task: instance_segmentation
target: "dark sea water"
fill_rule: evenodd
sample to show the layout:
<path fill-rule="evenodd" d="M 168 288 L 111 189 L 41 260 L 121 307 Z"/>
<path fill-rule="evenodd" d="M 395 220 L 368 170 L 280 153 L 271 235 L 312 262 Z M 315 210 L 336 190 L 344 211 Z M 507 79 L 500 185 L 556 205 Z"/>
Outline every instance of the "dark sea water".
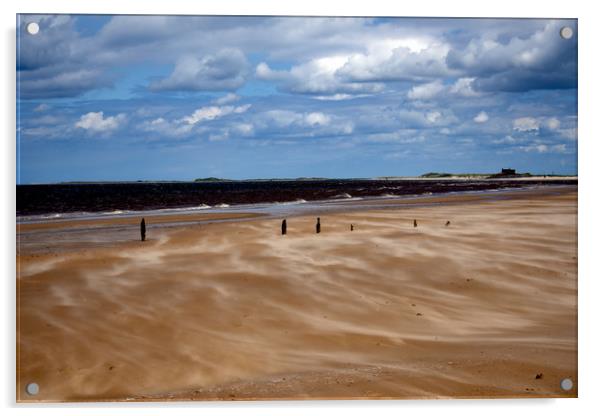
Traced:
<path fill-rule="evenodd" d="M 16 191 L 17 217 L 68 213 L 89 213 L 135 211 L 181 208 L 201 208 L 222 207 L 243 204 L 278 203 L 378 197 L 398 197 L 417 195 L 518 188 L 549 185 L 575 185 L 577 180 L 560 179 L 551 181 L 527 180 L 520 181 L 494 180 L 332 180 L 215 182 L 196 183 L 188 182 L 56 184 L 42 185 L 18 185 Z"/>

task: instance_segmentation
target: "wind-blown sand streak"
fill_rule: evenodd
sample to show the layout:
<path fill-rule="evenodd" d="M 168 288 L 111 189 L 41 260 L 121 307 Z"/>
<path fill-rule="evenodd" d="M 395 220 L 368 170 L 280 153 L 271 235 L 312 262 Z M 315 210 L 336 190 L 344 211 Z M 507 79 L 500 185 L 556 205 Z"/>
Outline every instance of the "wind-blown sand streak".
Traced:
<path fill-rule="evenodd" d="M 322 216 L 322 233 L 314 234 L 315 217 L 289 218 L 287 236 L 280 236 L 280 219 L 254 219 L 242 222 L 156 229 L 149 233 L 150 240 L 97 245 L 61 246 L 60 229 L 56 230 L 58 249 L 38 250 L 20 248 L 18 259 L 18 399 L 22 401 L 205 399 L 512 397 L 577 397 L 577 188 L 565 187 L 554 193 L 536 191 L 497 201 L 472 200 L 439 206 L 350 212 Z M 33 397 L 24 394 L 25 384 L 34 381 L 40 385 L 40 395 Z M 571 392 L 561 391 L 559 381 L 567 376 L 576 383 Z"/>

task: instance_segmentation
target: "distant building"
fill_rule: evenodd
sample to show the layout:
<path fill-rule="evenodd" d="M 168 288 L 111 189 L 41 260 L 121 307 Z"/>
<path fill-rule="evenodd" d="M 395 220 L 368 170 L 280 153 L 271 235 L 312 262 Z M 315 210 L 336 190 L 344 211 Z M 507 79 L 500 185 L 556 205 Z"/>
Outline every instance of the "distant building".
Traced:
<path fill-rule="evenodd" d="M 494 174 L 488 177 L 489 178 L 493 179 L 508 178 L 513 178 L 529 177 L 533 176 L 529 173 L 517 173 L 515 169 L 506 168 L 502 168 L 500 173 Z"/>

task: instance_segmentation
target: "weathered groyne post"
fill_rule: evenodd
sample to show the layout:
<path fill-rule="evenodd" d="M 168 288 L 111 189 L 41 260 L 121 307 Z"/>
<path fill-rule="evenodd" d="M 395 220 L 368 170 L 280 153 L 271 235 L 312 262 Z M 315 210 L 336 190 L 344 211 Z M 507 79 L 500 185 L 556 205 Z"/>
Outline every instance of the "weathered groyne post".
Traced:
<path fill-rule="evenodd" d="M 140 227 L 141 241 L 145 241 L 146 235 L 146 227 L 145 220 L 143 217 L 142 220 L 140 224 Z"/>
<path fill-rule="evenodd" d="M 318 216 L 316 226 L 316 233 L 320 233 L 321 232 L 321 228 L 320 219 Z"/>
<path fill-rule="evenodd" d="M 353 231 L 354 229 L 354 225 L 352 224 L 350 224 L 350 231 Z"/>
<path fill-rule="evenodd" d="M 286 219 L 283 219 L 281 227 L 281 231 L 282 235 L 286 235 L 287 233 L 287 223 Z"/>
<path fill-rule="evenodd" d="M 413 224 L 414 227 L 417 227 L 417 223 L 416 219 L 414 219 Z"/>

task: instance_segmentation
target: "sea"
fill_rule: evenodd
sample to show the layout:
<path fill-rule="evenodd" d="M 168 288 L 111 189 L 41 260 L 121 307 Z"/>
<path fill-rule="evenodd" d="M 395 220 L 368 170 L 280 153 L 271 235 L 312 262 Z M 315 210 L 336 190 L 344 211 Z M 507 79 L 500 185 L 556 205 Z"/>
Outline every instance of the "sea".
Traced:
<path fill-rule="evenodd" d="M 455 193 L 492 192 L 507 190 L 531 189 L 537 187 L 556 185 L 576 185 L 577 181 L 573 179 L 547 179 L 541 180 L 469 180 L 465 179 L 425 180 L 366 179 L 224 181 L 208 182 L 134 182 L 102 183 L 71 183 L 28 185 L 16 185 L 16 206 L 17 222 L 22 223 L 79 218 L 92 218 L 108 216 L 123 216 L 196 212 L 205 210 L 219 212 L 238 210 L 268 212 L 301 211 L 305 208 L 326 207 L 337 203 L 361 200 L 372 201 L 395 198 L 406 198 Z"/>

